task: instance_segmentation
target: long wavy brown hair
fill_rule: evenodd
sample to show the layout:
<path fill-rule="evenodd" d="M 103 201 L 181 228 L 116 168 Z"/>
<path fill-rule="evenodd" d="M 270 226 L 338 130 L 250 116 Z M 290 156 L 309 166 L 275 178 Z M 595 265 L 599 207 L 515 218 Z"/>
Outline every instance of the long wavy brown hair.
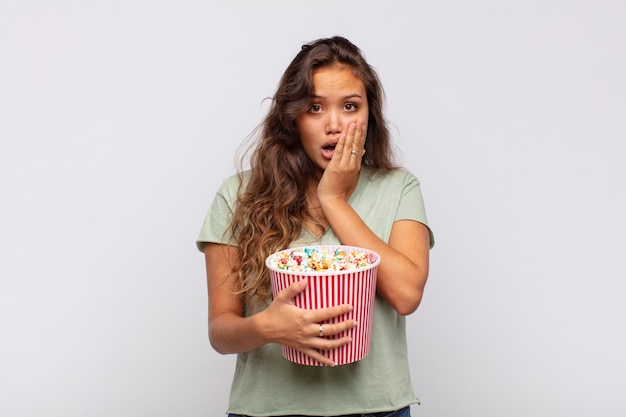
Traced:
<path fill-rule="evenodd" d="M 252 300 L 268 300 L 270 296 L 269 276 L 264 265 L 265 258 L 272 253 L 287 248 L 300 235 L 303 220 L 315 221 L 307 206 L 307 191 L 316 184 L 317 180 L 313 164 L 301 146 L 300 137 L 296 124 L 296 118 L 308 110 L 313 90 L 312 75 L 318 68 L 337 63 L 347 65 L 365 86 L 369 110 L 367 137 L 362 164 L 385 171 L 394 169 L 393 152 L 388 129 L 383 114 L 384 92 L 375 70 L 367 63 L 359 49 L 344 37 L 334 37 L 318 40 L 304 46 L 287 68 L 281 79 L 267 115 L 261 125 L 257 140 L 251 148 L 249 181 L 244 187 L 242 168 L 238 169 L 242 183 L 229 229 L 240 252 L 232 271 L 237 292 L 244 297 L 244 305 L 249 306 L 253 304 Z"/>

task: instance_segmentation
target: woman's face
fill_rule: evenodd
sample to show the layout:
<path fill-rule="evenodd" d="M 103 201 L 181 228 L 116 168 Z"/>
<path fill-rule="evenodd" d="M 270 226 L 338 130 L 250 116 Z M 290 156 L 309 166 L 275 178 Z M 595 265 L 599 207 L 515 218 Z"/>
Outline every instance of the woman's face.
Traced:
<path fill-rule="evenodd" d="M 310 100 L 309 110 L 297 117 L 296 124 L 300 134 L 300 139 L 305 152 L 320 171 L 325 170 L 333 154 L 335 146 L 342 134 L 346 134 L 349 125 L 361 119 L 367 127 L 369 111 L 365 87 L 362 81 L 354 75 L 350 67 L 342 64 L 332 64 L 318 69 L 313 73 L 313 94 Z"/>

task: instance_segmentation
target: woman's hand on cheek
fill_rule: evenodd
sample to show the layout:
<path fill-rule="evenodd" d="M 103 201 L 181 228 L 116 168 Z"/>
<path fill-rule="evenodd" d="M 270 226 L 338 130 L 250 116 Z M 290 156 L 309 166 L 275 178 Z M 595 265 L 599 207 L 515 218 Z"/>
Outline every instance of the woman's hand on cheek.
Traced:
<path fill-rule="evenodd" d="M 317 189 L 319 199 L 340 199 L 347 200 L 357 183 L 364 151 L 364 145 L 366 137 L 366 125 L 361 119 L 349 124 L 346 134 L 341 136 L 330 161 L 321 179 Z"/>

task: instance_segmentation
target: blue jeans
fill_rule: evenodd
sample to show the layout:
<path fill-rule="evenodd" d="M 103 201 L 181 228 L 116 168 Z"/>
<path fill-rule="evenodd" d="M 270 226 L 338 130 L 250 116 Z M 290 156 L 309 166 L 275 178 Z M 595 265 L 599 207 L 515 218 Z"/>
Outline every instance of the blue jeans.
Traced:
<path fill-rule="evenodd" d="M 410 408 L 411 407 L 407 406 L 403 408 L 395 411 L 375 413 L 357 414 L 346 415 L 342 416 L 336 416 L 338 417 L 411 417 Z M 235 414 L 229 414 L 228 417 L 248 417 L 244 416 Z M 305 416 L 279 416 L 282 417 L 307 417 Z"/>

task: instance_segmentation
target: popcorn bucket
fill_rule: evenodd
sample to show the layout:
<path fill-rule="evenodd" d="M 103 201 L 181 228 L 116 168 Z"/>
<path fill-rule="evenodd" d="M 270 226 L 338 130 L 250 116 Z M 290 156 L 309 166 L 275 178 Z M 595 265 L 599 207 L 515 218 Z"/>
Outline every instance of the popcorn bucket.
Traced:
<path fill-rule="evenodd" d="M 367 356 L 370 350 L 374 303 L 376 291 L 376 275 L 380 258 L 377 253 L 363 248 L 339 245 L 327 245 L 288 249 L 271 254 L 266 260 L 266 266 L 269 270 L 273 296 L 276 297 L 278 293 L 291 284 L 307 277 L 308 285 L 304 291 L 294 298 L 294 306 L 305 309 L 314 309 L 330 307 L 343 304 L 349 304 L 354 308 L 351 312 L 323 322 L 320 324 L 332 324 L 351 319 L 358 321 L 358 326 L 327 338 L 334 339 L 349 336 L 353 340 L 346 345 L 334 349 L 320 350 L 320 353 L 334 361 L 336 365 L 348 364 L 359 360 Z M 310 251 L 324 253 L 344 253 L 362 257 L 367 256 L 367 264 L 340 270 L 327 269 L 317 270 L 294 270 L 300 268 L 294 264 L 294 268 L 281 264 L 296 251 Z M 313 366 L 324 366 L 320 362 L 291 347 L 281 345 L 281 353 L 286 359 L 299 364 Z"/>

